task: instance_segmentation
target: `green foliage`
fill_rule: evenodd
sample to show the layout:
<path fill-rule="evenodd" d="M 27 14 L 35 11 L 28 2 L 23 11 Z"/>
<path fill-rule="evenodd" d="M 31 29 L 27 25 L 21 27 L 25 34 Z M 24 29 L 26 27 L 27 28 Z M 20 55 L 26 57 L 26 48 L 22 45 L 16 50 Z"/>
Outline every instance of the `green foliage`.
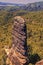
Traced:
<path fill-rule="evenodd" d="M 28 51 L 28 57 L 30 57 L 31 61 L 32 61 L 34 62 L 34 61 L 36 56 L 35 54 L 37 54 L 41 60 L 42 58 L 43 60 L 43 11 L 39 11 L 35 12 L 30 12 L 26 15 L 24 17 L 25 21 L 26 19 L 27 31 L 27 39 Z M 35 62 L 38 62 L 37 61 L 39 59 L 36 59 L 36 61 Z M 32 63 L 32 62 L 29 62 L 31 63 Z M 34 65 L 35 63 L 33 63 Z M 35 55 L 35 56 L 34 57 L 34 55 Z"/>
<path fill-rule="evenodd" d="M 34 60 L 36 57 L 37 54 L 38 59 L 36 59 L 36 61 L 34 62 L 36 62 L 41 59 L 43 59 L 43 11 L 31 12 L 21 11 L 13 12 L 3 11 L 5 10 L 1 11 L 0 12 L 0 65 L 5 65 L 6 63 L 6 55 L 4 51 L 4 46 L 6 46 L 6 45 L 10 47 L 11 47 L 12 43 L 11 39 L 12 37 L 11 33 L 13 24 L 13 20 L 14 16 L 19 15 L 21 16 L 25 19 L 27 28 L 27 41 L 28 51 L 27 49 L 28 53 L 28 58 L 32 60 L 30 61 L 34 61 Z M 35 63 L 30 62 L 29 65 L 34 65 Z M 23 15 L 21 15 L 21 14 L 22 14 Z M 40 59 L 39 60 L 39 58 L 40 58 Z"/>

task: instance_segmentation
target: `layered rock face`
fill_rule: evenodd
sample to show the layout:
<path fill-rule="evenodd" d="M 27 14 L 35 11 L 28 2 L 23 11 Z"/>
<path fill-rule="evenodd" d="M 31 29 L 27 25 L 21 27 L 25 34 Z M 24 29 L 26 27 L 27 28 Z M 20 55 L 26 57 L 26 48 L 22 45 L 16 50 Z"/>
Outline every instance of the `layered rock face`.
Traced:
<path fill-rule="evenodd" d="M 42 60 L 37 62 L 35 65 L 43 65 L 43 58 Z"/>
<path fill-rule="evenodd" d="M 7 48 L 6 50 L 8 57 L 13 65 L 23 65 L 27 62 L 26 59 L 27 59 L 26 54 L 26 25 L 24 19 L 19 16 L 16 16 L 14 19 L 14 23 L 12 33 L 12 46 L 7 53 Z"/>

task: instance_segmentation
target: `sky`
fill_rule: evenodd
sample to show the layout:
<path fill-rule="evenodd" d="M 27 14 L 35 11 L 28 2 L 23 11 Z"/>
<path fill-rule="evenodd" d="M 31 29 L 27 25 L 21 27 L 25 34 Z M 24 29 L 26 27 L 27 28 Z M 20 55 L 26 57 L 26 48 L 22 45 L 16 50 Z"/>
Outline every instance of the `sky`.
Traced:
<path fill-rule="evenodd" d="M 4 2 L 13 3 L 20 4 L 24 4 L 36 2 L 43 1 L 43 0 L 0 0 L 0 2 Z"/>

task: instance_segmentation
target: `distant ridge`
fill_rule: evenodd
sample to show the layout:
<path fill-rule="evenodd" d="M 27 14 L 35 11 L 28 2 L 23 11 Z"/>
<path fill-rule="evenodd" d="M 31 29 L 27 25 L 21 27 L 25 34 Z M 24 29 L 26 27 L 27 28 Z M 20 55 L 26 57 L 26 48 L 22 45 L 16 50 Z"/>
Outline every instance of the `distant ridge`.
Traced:
<path fill-rule="evenodd" d="M 28 11 L 32 11 L 43 10 L 43 1 L 38 2 L 30 3 L 27 4 L 23 7 L 21 8 Z"/>
<path fill-rule="evenodd" d="M 31 11 L 38 11 L 43 10 L 43 1 L 39 1 L 41 2 L 30 3 L 26 4 L 21 4 L 9 3 L 0 2 L 0 10 L 2 10 L 2 8 L 5 9 L 6 11 L 6 6 L 16 6 L 14 7 L 9 9 L 9 11 L 16 11 L 20 10 Z M 3 6 L 4 7 L 2 7 L 2 6 Z M 8 10 L 8 9 L 7 8 L 7 10 Z"/>
<path fill-rule="evenodd" d="M 25 4 L 21 4 L 11 3 L 0 2 L 0 6 L 7 6 L 9 5 L 14 6 L 23 6 Z"/>

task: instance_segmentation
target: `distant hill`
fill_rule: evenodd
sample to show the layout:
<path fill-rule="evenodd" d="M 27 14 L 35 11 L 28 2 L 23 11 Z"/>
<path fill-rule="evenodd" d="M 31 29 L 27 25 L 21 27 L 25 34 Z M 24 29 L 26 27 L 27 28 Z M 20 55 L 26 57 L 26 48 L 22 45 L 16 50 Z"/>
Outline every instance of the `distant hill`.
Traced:
<path fill-rule="evenodd" d="M 43 10 L 43 1 L 41 2 L 29 3 L 22 7 L 22 9 L 29 11 L 32 11 Z"/>
<path fill-rule="evenodd" d="M 23 6 L 25 4 L 20 4 L 10 3 L 0 2 L 0 6 Z"/>
<path fill-rule="evenodd" d="M 3 2 L 0 2 L 0 10 L 8 10 L 8 11 L 18 11 L 18 10 L 26 10 L 26 11 L 38 11 L 38 10 L 43 10 L 43 1 L 40 2 L 35 2 L 35 3 L 28 3 L 28 4 L 3 3 Z M 11 7 L 8 7 L 10 5 Z M 6 9 L 7 6 L 7 9 Z M 4 6 L 3 5 L 4 5 Z M 3 6 L 3 7 L 2 6 Z"/>

